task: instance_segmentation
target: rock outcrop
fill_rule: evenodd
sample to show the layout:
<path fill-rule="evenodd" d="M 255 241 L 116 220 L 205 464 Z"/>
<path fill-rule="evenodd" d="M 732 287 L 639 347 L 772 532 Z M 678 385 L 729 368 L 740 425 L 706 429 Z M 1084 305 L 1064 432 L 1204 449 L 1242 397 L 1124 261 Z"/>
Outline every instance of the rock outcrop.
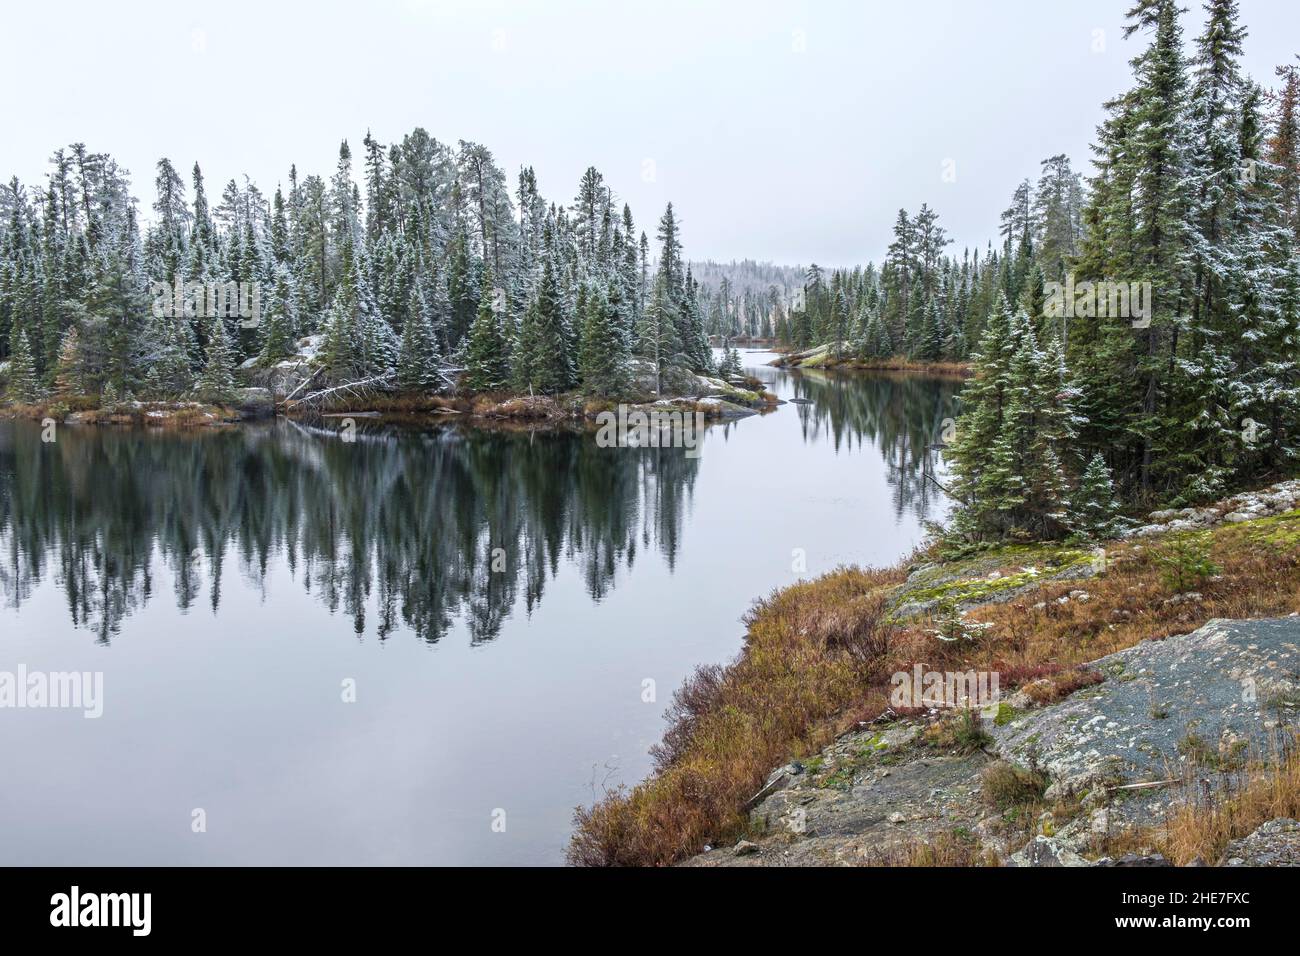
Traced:
<path fill-rule="evenodd" d="M 913 719 L 864 727 L 846 735 L 809 762 L 776 770 L 750 814 L 764 832 L 743 855 L 716 849 L 688 861 L 693 865 L 824 865 L 887 862 L 893 851 L 958 833 L 1008 864 L 1034 866 L 1169 865 L 1153 852 L 1100 859 L 1104 837 L 1158 824 L 1171 807 L 1219 789 L 1251 758 L 1267 761 L 1287 744 L 1300 712 L 1300 615 L 1268 620 L 1215 620 L 1188 634 L 1142 643 L 1090 664 L 1105 679 L 1046 707 L 1035 707 L 1023 692 L 1001 702 L 983 722 L 980 745 L 958 750 L 933 743 L 932 722 Z M 1005 826 L 1008 810 L 986 792 L 987 768 L 996 762 L 1024 769 L 1044 785 L 1043 805 L 1070 808 L 1058 818 L 1046 812 L 1029 833 Z M 1231 846 L 1227 859 L 1242 865 L 1279 865 L 1300 855 L 1300 830 L 1294 821 L 1277 821 Z"/>
<path fill-rule="evenodd" d="M 1262 825 L 1246 837 L 1232 841 L 1227 845 L 1221 865 L 1230 867 L 1251 866 L 1300 866 L 1300 822 L 1289 818 L 1277 818 Z"/>
<path fill-rule="evenodd" d="M 1147 523 L 1129 530 L 1126 535 L 1140 537 L 1171 532 L 1204 530 L 1223 523 L 1236 523 L 1289 512 L 1300 505 L 1300 479 L 1281 482 L 1259 491 L 1243 493 L 1205 507 L 1157 511 L 1150 514 Z"/>

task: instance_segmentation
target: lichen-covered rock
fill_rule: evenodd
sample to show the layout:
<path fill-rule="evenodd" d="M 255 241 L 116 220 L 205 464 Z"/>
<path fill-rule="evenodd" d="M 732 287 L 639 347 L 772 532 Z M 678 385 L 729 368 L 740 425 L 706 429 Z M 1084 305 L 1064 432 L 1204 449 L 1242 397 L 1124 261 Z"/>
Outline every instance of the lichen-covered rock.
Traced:
<path fill-rule="evenodd" d="M 1031 840 L 1023 849 L 1012 855 L 1010 861 L 1011 865 L 1023 867 L 1068 867 L 1089 866 L 1088 861 L 1059 840 L 1041 835 Z"/>
<path fill-rule="evenodd" d="M 755 797 L 750 817 L 761 854 L 716 850 L 686 862 L 689 866 L 873 864 L 944 835 L 960 834 L 1005 862 L 1021 866 L 1088 866 L 1110 836 L 1160 824 L 1169 809 L 1221 786 L 1250 754 L 1268 758 L 1291 723 L 1300 700 L 1300 616 L 1267 620 L 1213 620 L 1190 634 L 1146 642 L 1091 663 L 1107 680 L 1077 691 L 1065 700 L 1034 710 L 1007 704 L 1008 717 L 983 722 L 990 741 L 969 753 L 936 750 L 917 719 L 863 726 L 802 763 L 779 768 Z M 1048 775 L 1047 804 L 1062 800 L 1064 815 L 1042 814 L 1028 843 L 1023 834 L 1012 843 L 997 803 L 984 792 L 984 769 L 998 759 L 1023 767 L 1034 766 Z M 1232 846 L 1231 859 L 1287 862 L 1300 854 L 1300 834 L 1294 821 L 1284 821 Z M 1149 847 L 1096 863 L 1108 866 L 1164 866 L 1169 862 Z"/>
<path fill-rule="evenodd" d="M 1190 634 L 1149 641 L 1101 659 L 1091 666 L 1108 677 L 1104 683 L 1082 690 L 1057 706 L 1030 712 L 992 731 L 1001 751 L 1019 762 L 1035 757 L 1053 780 L 1047 796 L 1085 795 L 1095 788 L 1178 779 L 1189 767 L 1217 773 L 1239 765 L 1252 753 L 1266 755 L 1280 742 L 1278 709 L 1300 693 L 1300 617 L 1253 621 L 1213 620 Z"/>
<path fill-rule="evenodd" d="M 1232 841 L 1225 849 L 1222 865 L 1231 867 L 1252 866 L 1300 866 L 1300 822 L 1289 818 L 1277 818 L 1260 826 L 1248 836 Z"/>
<path fill-rule="evenodd" d="M 1128 535 L 1142 537 L 1180 531 L 1203 530 L 1224 523 L 1238 523 L 1288 512 L 1300 507 L 1300 480 L 1288 480 L 1258 491 L 1241 493 L 1210 506 L 1198 508 L 1168 509 L 1153 512 L 1148 515 L 1147 523 L 1129 530 Z"/>

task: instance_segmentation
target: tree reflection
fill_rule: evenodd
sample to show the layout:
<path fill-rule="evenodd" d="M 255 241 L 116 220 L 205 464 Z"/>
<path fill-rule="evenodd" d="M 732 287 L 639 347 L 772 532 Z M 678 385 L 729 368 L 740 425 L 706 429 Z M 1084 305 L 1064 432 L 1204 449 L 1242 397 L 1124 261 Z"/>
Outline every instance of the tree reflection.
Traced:
<path fill-rule="evenodd" d="M 906 373 L 881 373 L 831 372 L 812 369 L 781 373 L 795 396 L 813 401 L 797 408 L 806 441 L 830 440 L 836 450 L 875 446 L 887 465 L 887 478 L 893 490 L 893 506 L 897 516 L 910 512 L 925 521 L 944 502 L 944 494 L 924 475 L 927 468 L 942 479 L 942 462 L 934 449 L 942 441 L 945 419 L 956 419 L 961 381 Z"/>
<path fill-rule="evenodd" d="M 577 564 L 593 600 L 607 594 L 621 565 L 631 566 L 638 546 L 659 549 L 671 566 L 679 543 L 683 516 L 700 463 L 679 449 L 599 448 L 588 435 L 484 432 L 450 427 L 433 431 L 365 430 L 347 443 L 333 430 L 280 421 L 266 426 L 188 433 L 62 427 L 54 444 L 41 443 L 39 428 L 24 422 L 0 425 L 0 597 L 11 607 L 20 607 L 47 576 L 58 582 L 74 626 L 90 628 L 106 643 L 130 613 L 150 600 L 158 567 L 167 570 L 177 607 L 188 610 L 204 600 L 216 612 L 228 563 L 256 587 L 263 587 L 269 567 L 280 560 L 328 609 L 351 617 L 356 633 L 364 633 L 372 594 L 381 639 L 404 624 L 425 641 L 438 642 L 461 616 L 474 643 L 493 640 L 518 603 L 530 614 L 563 561 Z"/>

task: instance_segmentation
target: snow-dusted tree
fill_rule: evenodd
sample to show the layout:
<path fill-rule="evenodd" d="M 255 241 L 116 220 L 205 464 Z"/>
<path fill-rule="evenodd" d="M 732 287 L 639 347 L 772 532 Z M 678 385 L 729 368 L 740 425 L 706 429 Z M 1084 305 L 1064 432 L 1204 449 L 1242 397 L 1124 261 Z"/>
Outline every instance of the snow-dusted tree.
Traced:
<path fill-rule="evenodd" d="M 509 367 L 507 353 L 507 344 L 501 324 L 494 310 L 490 272 L 485 271 L 483 288 L 476 317 L 470 330 L 466 356 L 465 386 L 475 391 L 489 391 L 503 388 L 509 380 Z"/>
<path fill-rule="evenodd" d="M 1015 533 L 1057 538 L 1068 532 L 1069 481 L 1065 460 L 1072 452 L 1078 419 L 1073 406 L 1074 391 L 1066 381 L 1063 356 L 1055 342 L 1040 350 L 1030 319 L 1023 312 L 1010 316 L 1004 301 L 990 319 L 975 360 L 975 376 L 962 396 L 963 412 L 957 423 L 955 442 L 950 450 L 955 476 L 953 485 L 960 502 L 953 524 L 959 533 L 975 540 Z"/>
<path fill-rule="evenodd" d="M 54 388 L 57 395 L 67 397 L 83 394 L 87 391 L 87 377 L 84 371 L 80 345 L 79 326 L 74 323 L 63 336 L 55 369 Z"/>
<path fill-rule="evenodd" d="M 146 388 L 149 393 L 160 398 L 176 398 L 189 392 L 194 387 L 194 377 L 190 362 L 190 355 L 194 344 L 190 341 L 188 324 L 183 316 L 174 318 L 168 317 L 154 318 L 151 335 L 152 347 L 146 379 Z M 215 318 L 214 323 L 220 324 L 221 320 Z"/>
<path fill-rule="evenodd" d="M 1114 537 L 1121 529 L 1118 506 L 1109 469 L 1102 454 L 1098 452 L 1093 455 L 1083 473 L 1073 497 L 1070 512 L 1070 525 L 1075 532 L 1096 540 Z"/>
<path fill-rule="evenodd" d="M 282 266 L 277 269 L 277 278 L 269 287 L 264 298 L 259 325 L 261 343 L 257 358 L 257 364 L 264 368 L 272 366 L 294 353 L 294 324 L 291 313 L 293 295 L 292 278 L 287 268 Z"/>
<path fill-rule="evenodd" d="M 359 355 L 357 324 L 345 290 L 341 287 L 337 292 L 325 318 L 323 337 L 317 359 L 319 364 L 332 381 L 344 382 L 358 378 L 361 372 L 361 363 Z"/>
<path fill-rule="evenodd" d="M 589 394 L 605 396 L 617 396 L 625 392 L 630 382 L 629 356 L 622 326 L 624 306 L 621 282 L 611 279 L 603 296 L 597 289 L 587 293 L 585 313 L 581 336 L 580 369 L 583 390 Z"/>
<path fill-rule="evenodd" d="M 436 388 L 443 383 L 439 373 L 442 360 L 432 320 L 432 310 L 417 288 L 413 293 L 405 327 L 403 331 L 397 365 L 397 381 L 401 387 L 410 390 L 427 390 Z"/>
<path fill-rule="evenodd" d="M 8 395 L 13 402 L 25 404 L 35 402 L 42 394 L 34 363 L 32 352 L 26 331 L 20 329 L 16 334 L 10 360 L 8 388 Z"/>
<path fill-rule="evenodd" d="M 233 362 L 224 321 L 221 317 L 215 317 L 209 321 L 206 354 L 206 362 L 196 387 L 199 397 L 204 401 L 221 402 L 230 400 L 235 389 L 235 383 L 233 373 Z"/>

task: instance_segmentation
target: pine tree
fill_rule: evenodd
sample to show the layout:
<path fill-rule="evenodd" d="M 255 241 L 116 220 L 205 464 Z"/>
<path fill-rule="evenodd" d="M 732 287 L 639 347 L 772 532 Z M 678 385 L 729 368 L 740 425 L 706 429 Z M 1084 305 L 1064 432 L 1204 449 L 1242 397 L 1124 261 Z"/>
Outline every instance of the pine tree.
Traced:
<path fill-rule="evenodd" d="M 260 320 L 261 344 L 257 357 L 257 365 L 267 369 L 295 352 L 292 318 L 289 313 L 291 305 L 291 279 L 286 269 L 281 268 L 276 282 L 270 285 Z"/>
<path fill-rule="evenodd" d="M 78 326 L 74 323 L 63 336 L 57 361 L 54 384 L 56 394 L 61 397 L 71 397 L 85 393 L 87 386 L 80 348 L 80 338 Z"/>
<path fill-rule="evenodd" d="M 334 300 L 325 319 L 324 333 L 317 360 L 330 379 L 341 382 L 358 378 L 361 370 L 361 364 L 357 346 L 359 332 L 344 289 L 340 288 L 335 294 Z"/>
<path fill-rule="evenodd" d="M 235 390 L 232 359 L 228 344 L 224 320 L 219 316 L 211 320 L 208 335 L 208 343 L 206 353 L 206 363 L 197 385 L 197 392 L 202 400 L 212 402 L 225 402 L 231 399 Z"/>
<path fill-rule="evenodd" d="M 1078 488 L 1073 498 L 1070 517 L 1070 523 L 1075 531 L 1095 540 L 1100 540 L 1113 537 L 1119 533 L 1122 527 L 1110 473 L 1102 454 L 1098 451 L 1090 460 L 1080 479 Z"/>
<path fill-rule="evenodd" d="M 493 299 L 490 272 L 484 271 L 484 288 L 480 296 L 478 312 L 470 331 L 467 352 L 465 385 L 473 391 L 489 391 L 504 388 L 509 380 L 509 369 L 505 336 L 492 306 Z"/>
<path fill-rule="evenodd" d="M 147 392 L 163 398 L 178 397 L 190 391 L 194 384 L 194 378 L 190 365 L 190 344 L 186 337 L 188 326 L 183 318 L 170 318 L 163 317 L 155 320 L 151 338 L 156 344 L 146 379 Z"/>
<path fill-rule="evenodd" d="M 626 338 L 622 327 L 624 306 L 621 285 L 617 280 L 611 278 L 604 296 L 594 292 L 587 295 L 580 360 L 580 369 L 583 391 L 589 394 L 611 397 L 625 393 L 630 381 L 628 352 Z"/>
<path fill-rule="evenodd" d="M 42 395 L 26 330 L 20 329 L 15 336 L 10 359 L 8 394 L 14 403 L 29 404 L 35 402 Z"/>
<path fill-rule="evenodd" d="M 403 331 L 397 367 L 397 381 L 401 387 L 410 390 L 430 390 L 441 386 L 440 368 L 442 360 L 433 326 L 431 310 L 418 288 L 413 294 L 413 299 Z"/>

